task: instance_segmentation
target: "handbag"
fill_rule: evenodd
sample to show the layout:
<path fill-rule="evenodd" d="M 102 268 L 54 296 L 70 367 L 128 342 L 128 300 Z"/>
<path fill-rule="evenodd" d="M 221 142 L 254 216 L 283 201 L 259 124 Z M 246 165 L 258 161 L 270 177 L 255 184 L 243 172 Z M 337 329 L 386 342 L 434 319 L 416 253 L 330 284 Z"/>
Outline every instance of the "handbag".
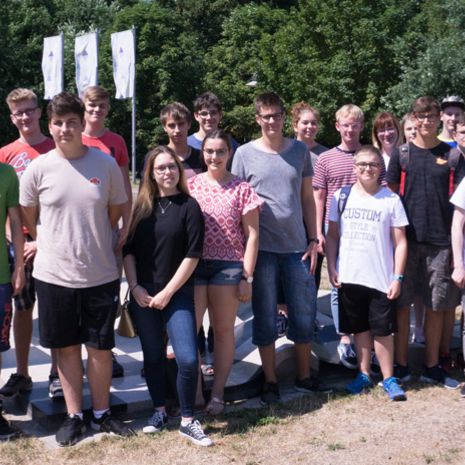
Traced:
<path fill-rule="evenodd" d="M 137 332 L 134 325 L 128 308 L 129 304 L 129 289 L 128 289 L 124 299 L 124 302 L 119 304 L 119 308 L 120 318 L 117 329 L 118 334 L 123 337 L 133 338 L 137 336 Z"/>

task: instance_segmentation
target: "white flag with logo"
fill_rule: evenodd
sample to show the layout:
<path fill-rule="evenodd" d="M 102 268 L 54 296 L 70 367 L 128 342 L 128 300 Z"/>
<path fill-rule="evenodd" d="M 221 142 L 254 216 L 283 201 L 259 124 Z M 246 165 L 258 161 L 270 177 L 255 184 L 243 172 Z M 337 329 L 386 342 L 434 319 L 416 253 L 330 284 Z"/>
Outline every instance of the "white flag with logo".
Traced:
<path fill-rule="evenodd" d="M 116 89 L 116 93 L 115 97 L 118 99 L 131 98 L 134 96 L 135 64 L 135 38 L 133 29 L 111 34 L 111 38 L 113 65 L 113 75 Z"/>
<path fill-rule="evenodd" d="M 97 33 L 89 33 L 75 38 L 75 56 L 76 78 L 76 86 L 80 96 L 88 86 L 98 85 L 98 38 Z"/>
<path fill-rule="evenodd" d="M 63 53 L 64 37 L 62 33 L 61 35 L 48 37 L 44 38 L 44 42 L 42 62 L 42 69 L 44 80 L 44 99 L 50 100 L 57 94 L 63 91 Z"/>

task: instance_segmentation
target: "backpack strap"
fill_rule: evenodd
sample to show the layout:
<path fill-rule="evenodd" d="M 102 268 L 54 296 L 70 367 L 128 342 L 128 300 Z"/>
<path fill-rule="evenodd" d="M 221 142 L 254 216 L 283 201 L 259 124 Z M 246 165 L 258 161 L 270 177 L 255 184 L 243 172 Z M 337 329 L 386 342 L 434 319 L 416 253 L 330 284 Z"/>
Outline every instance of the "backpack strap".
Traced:
<path fill-rule="evenodd" d="M 449 196 L 453 195 L 455 184 L 455 171 L 458 166 L 461 156 L 461 152 L 458 148 L 454 148 L 449 151 L 448 155 L 449 177 Z"/>
<path fill-rule="evenodd" d="M 342 186 L 338 201 L 338 211 L 339 219 L 340 219 L 344 211 L 351 191 L 352 185 Z"/>
<path fill-rule="evenodd" d="M 409 160 L 410 150 L 409 143 L 406 143 L 399 146 L 399 162 L 401 169 L 401 174 L 399 188 L 399 194 L 404 197 L 405 189 L 405 185 L 406 171 L 409 164 Z"/>

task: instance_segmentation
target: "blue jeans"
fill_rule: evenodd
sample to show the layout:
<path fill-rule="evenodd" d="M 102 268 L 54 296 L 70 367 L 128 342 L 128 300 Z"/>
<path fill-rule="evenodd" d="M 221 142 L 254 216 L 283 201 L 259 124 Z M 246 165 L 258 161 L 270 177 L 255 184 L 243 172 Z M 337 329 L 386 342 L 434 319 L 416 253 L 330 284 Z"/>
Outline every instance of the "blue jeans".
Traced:
<path fill-rule="evenodd" d="M 129 308 L 140 337 L 144 359 L 144 368 L 147 386 L 155 408 L 164 406 L 166 397 L 165 378 L 166 348 L 163 339 L 163 331 L 165 327 L 174 350 L 178 367 L 177 387 L 182 417 L 193 417 L 198 377 L 198 364 L 196 330 L 193 291 L 193 286 L 184 286 L 174 294 L 168 305 L 162 310 L 147 308 L 141 308 L 131 296 Z M 152 284 L 140 284 L 152 295 L 157 294 Z"/>
<path fill-rule="evenodd" d="M 274 343 L 278 336 L 277 321 L 278 285 L 281 284 L 288 310 L 288 338 L 296 343 L 311 343 L 316 312 L 316 291 L 314 277 L 309 271 L 310 260 L 301 261 L 302 253 L 296 253 L 282 254 L 259 251 L 254 274 L 252 301 L 252 307 L 254 315 L 253 324 L 253 343 L 258 346 L 266 346 Z"/>

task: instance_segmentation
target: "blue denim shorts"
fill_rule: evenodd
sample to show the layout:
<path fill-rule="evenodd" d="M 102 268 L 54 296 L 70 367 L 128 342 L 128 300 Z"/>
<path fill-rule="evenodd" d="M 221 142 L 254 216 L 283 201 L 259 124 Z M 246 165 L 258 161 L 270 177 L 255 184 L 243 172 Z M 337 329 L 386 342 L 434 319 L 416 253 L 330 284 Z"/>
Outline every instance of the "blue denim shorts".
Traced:
<path fill-rule="evenodd" d="M 10 348 L 9 337 L 12 318 L 12 288 L 10 283 L 0 285 L 0 352 L 5 352 Z"/>
<path fill-rule="evenodd" d="M 195 271 L 194 277 L 195 281 L 195 285 L 238 285 L 242 276 L 243 268 L 243 263 L 240 261 L 208 260 L 201 259 Z"/>
<path fill-rule="evenodd" d="M 253 343 L 258 346 L 264 346 L 274 343 L 278 337 L 277 318 L 278 289 L 281 284 L 288 311 L 288 338 L 297 343 L 306 343 L 311 342 L 314 328 L 316 312 L 316 290 L 314 276 L 309 272 L 310 260 L 301 261 L 302 253 L 283 254 L 259 251 L 254 276 L 252 299 L 252 307 L 254 316 L 253 323 Z"/>

